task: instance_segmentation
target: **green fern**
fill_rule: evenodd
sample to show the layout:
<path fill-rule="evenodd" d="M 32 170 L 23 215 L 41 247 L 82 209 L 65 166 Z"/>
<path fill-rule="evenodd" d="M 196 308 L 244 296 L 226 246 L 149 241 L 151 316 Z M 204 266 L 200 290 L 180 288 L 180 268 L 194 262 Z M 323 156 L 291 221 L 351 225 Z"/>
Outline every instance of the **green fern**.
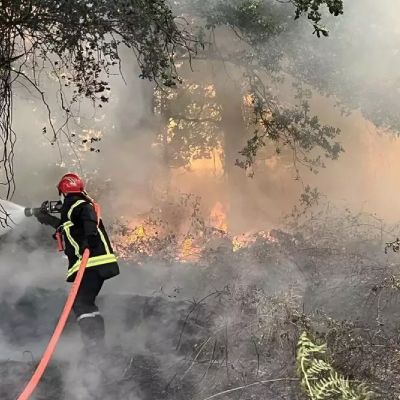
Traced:
<path fill-rule="evenodd" d="M 310 340 L 305 332 L 301 336 L 298 343 L 297 358 L 297 364 L 298 374 L 301 380 L 301 385 L 308 396 L 310 400 L 368 400 L 373 398 L 373 393 L 368 390 L 364 384 L 353 385 L 344 377 L 335 371 L 326 359 L 327 348 L 325 344 L 321 345 L 317 345 Z"/>

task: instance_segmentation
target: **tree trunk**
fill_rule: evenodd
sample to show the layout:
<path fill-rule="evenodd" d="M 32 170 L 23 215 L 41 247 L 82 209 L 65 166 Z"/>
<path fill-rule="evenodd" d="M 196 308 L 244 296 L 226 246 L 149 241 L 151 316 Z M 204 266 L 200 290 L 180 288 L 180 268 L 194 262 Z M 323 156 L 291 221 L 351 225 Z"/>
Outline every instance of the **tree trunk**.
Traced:
<path fill-rule="evenodd" d="M 240 156 L 239 151 L 244 147 L 246 140 L 246 127 L 243 115 L 243 98 L 240 83 L 234 80 L 230 74 L 226 71 L 225 67 L 222 63 L 218 63 L 215 73 L 215 87 L 218 104 L 221 106 L 221 124 L 223 131 L 224 160 L 223 161 L 226 184 L 226 192 L 228 197 L 229 209 L 229 221 L 230 229 L 237 230 L 242 226 L 244 221 L 244 204 L 246 196 L 246 187 L 248 183 L 248 178 L 244 170 L 235 165 L 236 161 Z"/>

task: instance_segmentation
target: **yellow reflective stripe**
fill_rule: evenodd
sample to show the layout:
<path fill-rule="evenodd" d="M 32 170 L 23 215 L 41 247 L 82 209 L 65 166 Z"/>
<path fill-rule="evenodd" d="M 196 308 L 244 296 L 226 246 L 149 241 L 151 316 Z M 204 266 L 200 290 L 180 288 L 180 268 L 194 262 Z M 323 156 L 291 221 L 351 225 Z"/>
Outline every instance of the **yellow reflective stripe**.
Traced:
<path fill-rule="evenodd" d="M 70 228 L 75 225 L 74 224 L 71 220 L 72 213 L 75 208 L 81 204 L 87 202 L 84 200 L 79 200 L 73 204 L 68 212 L 67 216 L 69 220 L 70 221 L 67 221 L 63 224 L 63 228 L 67 238 L 73 247 L 75 251 L 75 253 L 80 263 L 80 261 L 82 257 L 79 251 L 79 246 L 77 242 L 75 241 L 70 233 Z"/>
<path fill-rule="evenodd" d="M 116 256 L 112 254 L 108 254 L 110 255 L 98 256 L 96 256 L 88 259 L 88 265 L 89 267 L 93 266 L 96 266 L 113 262 L 116 262 L 117 260 Z"/>
<path fill-rule="evenodd" d="M 71 220 L 73 210 L 81 204 L 86 203 L 86 200 L 78 200 L 70 209 L 67 215 L 68 219 L 63 225 L 64 232 L 67 238 L 73 247 L 74 247 L 75 253 L 78 259 L 74 265 L 69 269 L 67 274 L 67 278 L 76 273 L 79 269 L 82 257 L 79 251 L 79 246 L 72 236 L 69 229 L 75 225 Z M 87 264 L 86 268 L 98 266 L 115 262 L 117 262 L 116 256 L 111 252 L 108 244 L 102 231 L 98 228 L 99 234 L 105 248 L 107 254 L 99 256 L 90 257 Z"/>
<path fill-rule="evenodd" d="M 74 247 L 76 251 L 76 249 L 74 242 L 76 245 L 76 243 L 70 234 L 69 229 L 75 224 L 71 221 L 68 221 L 63 224 L 63 227 L 67 235 L 68 239 Z M 108 244 L 103 233 L 100 228 L 97 228 L 100 238 L 104 246 L 105 250 L 107 254 L 111 254 L 111 252 Z M 73 209 L 84 202 L 86 202 L 82 200 L 80 200 L 74 204 L 71 208 L 72 209 L 68 212 L 68 216 L 70 219 Z M 79 252 L 75 254 L 79 257 L 80 257 Z"/>
<path fill-rule="evenodd" d="M 79 251 L 80 250 L 79 247 L 78 243 L 75 241 L 70 233 L 70 226 L 65 227 L 64 225 L 64 231 L 67 237 L 67 238 L 73 247 L 75 251 L 75 254 L 78 258 L 80 262 L 81 257 L 82 258 Z M 71 227 L 73 225 L 72 223 Z"/>
<path fill-rule="evenodd" d="M 101 241 L 102 241 L 105 248 L 107 254 L 111 254 L 108 244 L 106 240 L 102 231 L 98 228 L 98 231 L 100 235 Z"/>
<path fill-rule="evenodd" d="M 86 202 L 85 200 L 79 200 L 73 204 L 68 212 L 67 216 L 69 220 L 73 219 L 71 218 L 73 210 L 78 206 L 83 203 L 87 203 Z"/>
<path fill-rule="evenodd" d="M 87 264 L 86 268 L 93 267 L 114 262 L 117 262 L 117 257 L 113 254 L 109 254 L 107 255 L 90 257 Z M 80 264 L 81 260 L 78 260 L 68 271 L 67 277 L 69 277 L 78 271 L 79 269 Z"/>

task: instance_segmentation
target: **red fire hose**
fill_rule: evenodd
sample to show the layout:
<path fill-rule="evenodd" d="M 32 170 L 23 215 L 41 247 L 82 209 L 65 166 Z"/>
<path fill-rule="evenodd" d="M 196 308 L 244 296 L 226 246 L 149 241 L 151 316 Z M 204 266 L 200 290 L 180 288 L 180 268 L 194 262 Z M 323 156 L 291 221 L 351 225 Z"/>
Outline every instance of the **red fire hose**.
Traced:
<path fill-rule="evenodd" d="M 59 320 L 40 362 L 37 367 L 29 382 L 26 386 L 24 390 L 18 398 L 18 400 L 28 400 L 37 386 L 54 352 L 64 328 L 79 289 L 89 257 L 89 251 L 87 248 L 83 254 L 82 260 L 78 271 L 70 291 L 63 310 L 60 316 Z"/>

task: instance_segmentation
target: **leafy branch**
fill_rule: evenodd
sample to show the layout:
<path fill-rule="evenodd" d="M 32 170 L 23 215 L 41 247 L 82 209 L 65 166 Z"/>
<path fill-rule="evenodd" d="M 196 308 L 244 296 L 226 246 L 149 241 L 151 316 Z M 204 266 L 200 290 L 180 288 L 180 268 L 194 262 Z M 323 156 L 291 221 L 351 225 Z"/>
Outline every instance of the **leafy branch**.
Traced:
<path fill-rule="evenodd" d="M 305 332 L 301 336 L 298 343 L 297 358 L 297 364 L 298 374 L 301 379 L 301 385 L 308 396 L 310 400 L 332 400 L 336 399 L 345 400 L 367 400 L 372 398 L 373 393 L 368 390 L 364 384 L 355 385 L 350 383 L 348 379 L 339 374 L 326 359 L 326 355 L 327 349 L 326 344 L 318 345 L 311 341 Z"/>

